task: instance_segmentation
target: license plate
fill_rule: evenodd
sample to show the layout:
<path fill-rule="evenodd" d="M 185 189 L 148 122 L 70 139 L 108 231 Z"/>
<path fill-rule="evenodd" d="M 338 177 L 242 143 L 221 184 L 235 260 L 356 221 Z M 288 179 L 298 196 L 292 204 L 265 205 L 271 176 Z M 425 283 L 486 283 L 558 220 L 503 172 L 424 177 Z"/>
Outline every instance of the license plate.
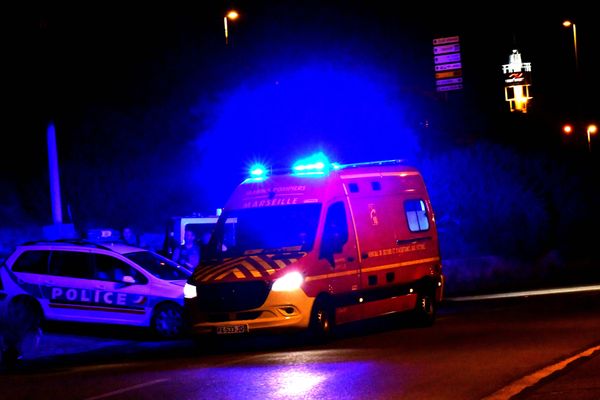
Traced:
<path fill-rule="evenodd" d="M 216 334 L 238 334 L 247 333 L 248 331 L 248 325 L 230 325 L 226 326 L 220 326 L 216 327 Z"/>

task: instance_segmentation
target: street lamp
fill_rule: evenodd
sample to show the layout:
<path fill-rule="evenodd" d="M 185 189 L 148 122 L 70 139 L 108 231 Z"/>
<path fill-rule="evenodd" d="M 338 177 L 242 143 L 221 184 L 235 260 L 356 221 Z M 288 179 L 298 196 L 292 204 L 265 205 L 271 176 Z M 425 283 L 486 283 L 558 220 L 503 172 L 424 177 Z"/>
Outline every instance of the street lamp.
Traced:
<path fill-rule="evenodd" d="M 563 26 L 569 28 L 567 27 L 572 27 L 573 34 L 574 50 L 575 60 L 576 70 L 577 72 L 579 68 L 578 65 L 578 53 L 577 44 L 576 27 L 575 23 L 569 20 L 565 20 L 563 23 Z"/>
<path fill-rule="evenodd" d="M 591 136 L 596 134 L 598 132 L 598 128 L 596 124 L 592 123 L 591 123 L 587 125 L 586 133 L 587 135 L 588 150 L 591 154 Z M 568 123 L 563 125 L 562 129 L 563 133 L 567 136 L 569 136 L 575 132 L 575 130 L 574 126 Z"/>
<path fill-rule="evenodd" d="M 573 132 L 573 128 L 572 125 L 568 124 L 566 124 L 563 126 L 563 130 L 564 134 L 569 135 Z"/>
<path fill-rule="evenodd" d="M 238 19 L 239 15 L 235 10 L 231 10 L 225 15 L 224 20 L 224 28 L 225 40 L 225 44 L 228 45 L 228 36 L 229 38 L 228 31 L 228 20 L 233 20 Z"/>
<path fill-rule="evenodd" d="M 597 132 L 597 126 L 594 124 L 590 124 L 587 128 L 587 133 L 588 149 L 591 154 L 591 135 L 595 135 Z"/>

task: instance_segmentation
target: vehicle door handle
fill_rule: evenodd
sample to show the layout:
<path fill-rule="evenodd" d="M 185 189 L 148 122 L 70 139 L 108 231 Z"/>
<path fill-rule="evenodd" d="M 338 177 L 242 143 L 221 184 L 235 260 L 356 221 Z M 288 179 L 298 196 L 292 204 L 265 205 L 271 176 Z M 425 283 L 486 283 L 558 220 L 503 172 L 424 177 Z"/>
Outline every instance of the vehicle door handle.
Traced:
<path fill-rule="evenodd" d="M 355 258 L 351 256 L 349 257 L 347 257 L 347 261 L 350 262 L 356 261 L 355 260 Z"/>

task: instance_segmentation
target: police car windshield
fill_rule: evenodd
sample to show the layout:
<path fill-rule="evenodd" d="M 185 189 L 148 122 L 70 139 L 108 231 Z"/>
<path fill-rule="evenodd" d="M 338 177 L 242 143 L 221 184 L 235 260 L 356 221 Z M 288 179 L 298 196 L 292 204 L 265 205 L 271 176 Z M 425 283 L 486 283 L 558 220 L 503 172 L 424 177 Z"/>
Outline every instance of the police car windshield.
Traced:
<path fill-rule="evenodd" d="M 227 218 L 237 218 L 234 245 L 229 254 L 231 255 L 274 251 L 309 251 L 313 247 L 322 204 L 317 203 L 284 206 L 262 207 L 234 210 L 228 210 L 225 216 Z"/>
<path fill-rule="evenodd" d="M 140 251 L 124 254 L 123 255 L 137 264 L 156 277 L 165 280 L 187 280 L 191 273 L 185 269 L 178 266 L 175 262 L 149 251 Z"/>

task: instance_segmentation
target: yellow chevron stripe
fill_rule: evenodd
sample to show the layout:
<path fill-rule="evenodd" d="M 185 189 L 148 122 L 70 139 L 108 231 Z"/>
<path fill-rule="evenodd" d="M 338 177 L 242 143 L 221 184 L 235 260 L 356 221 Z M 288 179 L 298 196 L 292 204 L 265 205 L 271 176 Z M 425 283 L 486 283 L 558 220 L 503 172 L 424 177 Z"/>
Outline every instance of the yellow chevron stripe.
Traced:
<path fill-rule="evenodd" d="M 223 264 L 216 268 L 212 269 L 212 268 L 200 275 L 202 281 L 207 281 L 223 272 L 227 270 L 233 265 L 240 262 L 240 260 L 243 260 L 243 257 L 239 257 L 234 259 L 233 259 L 228 262 Z"/>
<path fill-rule="evenodd" d="M 267 270 L 272 268 L 272 266 L 269 261 L 265 260 L 265 259 L 258 256 L 251 256 L 250 258 L 254 261 L 258 263 L 263 269 L 263 271 L 267 271 Z"/>
<path fill-rule="evenodd" d="M 247 261 L 244 261 L 240 264 L 243 266 L 249 270 L 249 271 L 253 277 L 258 278 L 262 277 L 262 275 L 260 271 L 256 270 L 252 264 Z"/>
<path fill-rule="evenodd" d="M 264 276 L 271 275 L 280 269 L 288 265 L 284 260 L 272 260 L 272 256 L 257 256 L 250 256 L 251 259 L 258 264 L 258 267 L 249 262 L 244 256 L 233 259 L 230 259 L 225 263 L 207 270 L 198 272 L 194 277 L 198 280 L 204 282 L 208 281 L 212 279 L 217 280 L 223 279 L 228 274 L 233 272 L 236 277 L 241 279 L 248 276 L 238 268 L 232 269 L 236 265 L 240 265 L 247 269 L 250 274 L 255 278 L 259 278 Z M 296 262 L 299 258 L 291 258 L 287 260 L 291 263 Z"/>
<path fill-rule="evenodd" d="M 215 278 L 215 280 L 220 280 L 232 273 L 234 274 L 236 278 L 241 279 L 246 278 L 245 274 L 240 270 L 238 268 L 234 268 L 233 270 L 224 272 L 220 275 Z"/>

